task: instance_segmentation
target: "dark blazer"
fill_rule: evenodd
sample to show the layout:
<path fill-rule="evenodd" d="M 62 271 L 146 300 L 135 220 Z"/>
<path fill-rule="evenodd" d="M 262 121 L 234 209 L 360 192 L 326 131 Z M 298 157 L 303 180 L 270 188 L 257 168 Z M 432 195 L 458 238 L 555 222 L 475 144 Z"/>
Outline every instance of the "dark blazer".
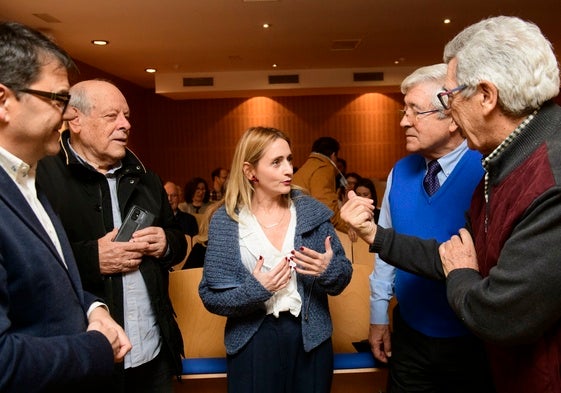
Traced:
<path fill-rule="evenodd" d="M 107 339 L 99 332 L 86 332 L 88 323 L 86 313 L 89 306 L 97 299 L 92 295 L 83 291 L 75 261 L 64 230 L 43 194 L 38 192 L 39 199 L 52 220 L 62 247 L 66 268 L 50 238 L 16 185 L 4 170 L 0 169 L 0 392 L 84 391 L 88 383 L 76 384 L 76 380 L 103 375 L 110 375 L 114 366 L 112 348 Z"/>

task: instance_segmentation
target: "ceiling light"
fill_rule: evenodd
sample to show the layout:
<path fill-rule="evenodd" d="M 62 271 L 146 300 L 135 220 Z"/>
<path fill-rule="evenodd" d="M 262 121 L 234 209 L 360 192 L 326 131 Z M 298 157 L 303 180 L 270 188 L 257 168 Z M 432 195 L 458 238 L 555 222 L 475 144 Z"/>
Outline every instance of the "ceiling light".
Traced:
<path fill-rule="evenodd" d="M 451 23 L 451 19 L 447 18 L 445 19 L 444 19 L 443 23 L 445 24 L 449 24 Z"/>
<path fill-rule="evenodd" d="M 157 71 L 157 69 L 153 68 L 147 68 L 146 67 L 145 72 L 150 73 L 156 73 Z"/>
<path fill-rule="evenodd" d="M 109 41 L 105 40 L 92 40 L 91 43 L 95 45 L 102 46 L 108 45 L 109 43 Z"/>
<path fill-rule="evenodd" d="M 267 28 L 271 27 L 271 25 L 267 23 L 265 23 L 261 26 L 265 29 L 269 29 Z"/>
<path fill-rule="evenodd" d="M 277 68 L 278 66 L 276 63 L 272 65 L 273 68 Z"/>

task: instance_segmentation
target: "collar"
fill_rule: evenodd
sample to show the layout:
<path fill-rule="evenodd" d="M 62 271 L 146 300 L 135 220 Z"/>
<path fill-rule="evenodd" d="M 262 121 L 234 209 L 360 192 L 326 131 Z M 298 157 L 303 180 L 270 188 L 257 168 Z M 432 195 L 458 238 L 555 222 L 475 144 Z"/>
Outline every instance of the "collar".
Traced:
<path fill-rule="evenodd" d="M 1 166 L 15 183 L 21 183 L 21 179 L 29 178 L 27 176 L 34 176 L 36 166 L 32 166 L 26 163 L 22 160 L 5 149 L 0 146 L 0 168 Z"/>
<path fill-rule="evenodd" d="M 68 129 L 62 132 L 60 141 L 61 147 L 61 152 L 59 153 L 63 158 L 66 165 L 76 167 L 84 168 L 94 172 L 99 173 L 96 169 L 85 160 L 77 154 L 70 144 L 70 132 Z M 126 148 L 125 157 L 121 160 L 120 165 L 113 168 L 106 174 L 115 174 L 123 172 L 128 173 L 139 173 L 143 174 L 148 172 L 138 157 L 128 148 Z"/>
<path fill-rule="evenodd" d="M 437 159 L 438 162 L 441 167 L 442 172 L 447 178 L 451 173 L 454 169 L 456 165 L 460 160 L 468 149 L 467 141 L 465 140 L 460 144 L 452 151 L 441 157 Z M 425 164 L 427 165 L 430 160 L 425 158 Z"/>
<path fill-rule="evenodd" d="M 519 137 L 522 132 L 526 127 L 534 118 L 537 114 L 540 109 L 539 106 L 535 111 L 523 120 L 503 141 L 497 148 L 486 157 L 482 158 L 482 165 L 485 171 L 484 183 L 484 192 L 486 203 L 488 203 L 489 199 L 489 166 L 491 162 L 497 158 Z"/>

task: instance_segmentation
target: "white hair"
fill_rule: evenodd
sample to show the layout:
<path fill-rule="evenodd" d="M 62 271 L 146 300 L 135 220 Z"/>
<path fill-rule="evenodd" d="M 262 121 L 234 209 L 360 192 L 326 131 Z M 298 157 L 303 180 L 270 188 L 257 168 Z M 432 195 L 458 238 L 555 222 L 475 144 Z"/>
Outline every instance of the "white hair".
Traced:
<path fill-rule="evenodd" d="M 521 116 L 529 114 L 548 100 L 558 95 L 560 81 L 558 64 L 550 42 L 545 38 L 538 27 L 534 24 L 515 17 L 499 16 L 486 19 L 466 28 L 447 44 L 444 51 L 444 61 L 448 63 L 455 57 L 457 61 L 456 78 L 459 85 L 464 84 L 468 86 L 461 94 L 468 97 L 474 93 L 477 85 L 482 81 L 489 81 L 497 87 L 499 93 L 498 102 L 504 112 L 513 116 Z"/>
<path fill-rule="evenodd" d="M 420 84 L 430 82 L 441 83 L 435 90 L 431 98 L 431 102 L 434 108 L 442 110 L 439 114 L 440 118 L 448 117 L 444 112 L 444 108 L 437 97 L 437 93 L 442 90 L 446 76 L 447 70 L 447 65 L 444 63 L 437 64 L 419 68 L 405 78 L 401 84 L 401 91 L 405 96 L 409 90 Z"/>

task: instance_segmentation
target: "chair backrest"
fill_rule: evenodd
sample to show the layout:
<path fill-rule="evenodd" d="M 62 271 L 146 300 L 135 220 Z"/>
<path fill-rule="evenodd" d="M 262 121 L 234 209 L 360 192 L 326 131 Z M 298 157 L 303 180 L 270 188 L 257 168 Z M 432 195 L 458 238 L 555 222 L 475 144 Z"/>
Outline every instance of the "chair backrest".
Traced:
<path fill-rule="evenodd" d="M 352 259 L 352 243 L 349 238 L 349 237 L 346 233 L 336 230 L 336 233 L 340 241 L 345 252 L 346 257 L 353 262 Z"/>
<path fill-rule="evenodd" d="M 351 261 L 355 264 L 359 264 L 368 265 L 372 269 L 374 265 L 375 254 L 369 252 L 369 245 L 363 240 L 360 237 L 355 243 L 351 243 L 352 251 L 352 257 Z"/>
<path fill-rule="evenodd" d="M 187 235 L 185 235 L 186 240 L 187 244 L 187 250 L 185 256 L 182 261 L 178 263 L 171 268 L 174 270 L 180 270 L 183 266 L 188 256 L 192 249 L 193 245 L 193 240 L 191 236 Z"/>
<path fill-rule="evenodd" d="M 184 343 L 185 355 L 187 358 L 210 357 L 222 357 L 226 355 L 224 344 L 224 330 L 226 318 L 213 314 L 206 310 L 198 294 L 198 287 L 202 277 L 202 268 L 194 268 L 190 269 L 174 271 L 170 273 L 169 292 L 172 303 L 177 316 L 177 321 L 181 330 Z"/>
<path fill-rule="evenodd" d="M 369 316 L 370 312 L 369 301 L 370 290 L 369 277 L 374 265 L 356 264 L 353 265 L 353 273 L 351 281 L 345 290 L 339 296 L 330 296 L 329 301 L 330 311 L 334 327 L 332 338 L 335 353 L 343 353 L 356 352 L 351 342 L 364 340 L 368 338 L 369 327 L 370 321 Z"/>

